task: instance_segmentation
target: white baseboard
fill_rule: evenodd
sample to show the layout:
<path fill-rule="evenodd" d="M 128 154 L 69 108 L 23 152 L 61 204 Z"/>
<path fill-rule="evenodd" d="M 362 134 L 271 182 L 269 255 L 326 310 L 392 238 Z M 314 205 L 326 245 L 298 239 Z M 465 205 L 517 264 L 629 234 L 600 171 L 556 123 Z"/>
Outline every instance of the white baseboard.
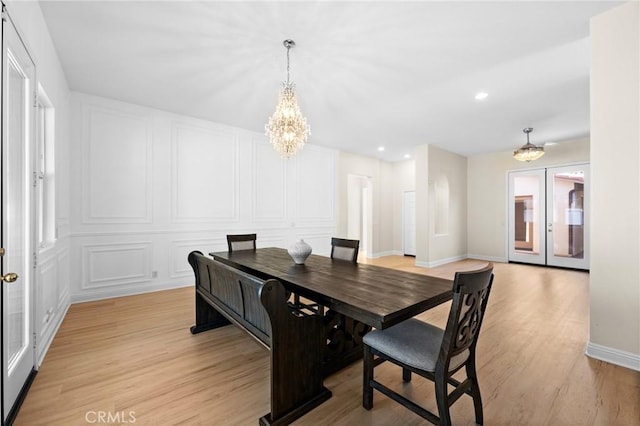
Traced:
<path fill-rule="evenodd" d="M 387 256 L 395 255 L 399 256 L 403 256 L 405 254 L 401 251 L 397 251 L 395 250 L 393 251 L 389 251 L 374 253 L 365 257 L 369 258 L 373 258 L 373 259 L 382 257 Z"/>
<path fill-rule="evenodd" d="M 431 262 L 417 261 L 415 262 L 416 266 L 431 268 L 432 268 L 443 265 L 453 262 L 461 260 L 467 259 L 467 255 L 462 255 L 458 256 L 436 260 Z"/>
<path fill-rule="evenodd" d="M 68 311 L 70 304 L 68 300 L 66 301 L 65 306 L 60 315 L 57 316 L 56 323 L 51 332 L 52 333 L 48 333 L 46 342 L 40 342 L 38 345 L 39 352 L 37 356 L 36 365 L 36 370 L 38 370 L 44 360 L 49 348 L 51 345 Z M 40 345 L 44 345 L 41 348 Z"/>
<path fill-rule="evenodd" d="M 628 352 L 604 346 L 589 342 L 586 349 L 586 355 L 592 358 L 596 359 L 620 366 L 634 370 L 640 371 L 640 354 L 635 354 Z"/>
<path fill-rule="evenodd" d="M 173 289 L 194 286 L 193 282 L 193 278 L 186 278 L 180 283 L 168 282 L 151 285 L 146 285 L 142 287 L 132 287 L 102 289 L 91 291 L 84 291 L 81 293 L 71 295 L 71 303 L 77 303 L 100 300 L 133 295 Z"/>
<path fill-rule="evenodd" d="M 468 254 L 466 258 L 493 262 L 502 263 L 508 263 L 508 259 L 504 257 L 492 256 L 488 256 L 476 254 Z"/>

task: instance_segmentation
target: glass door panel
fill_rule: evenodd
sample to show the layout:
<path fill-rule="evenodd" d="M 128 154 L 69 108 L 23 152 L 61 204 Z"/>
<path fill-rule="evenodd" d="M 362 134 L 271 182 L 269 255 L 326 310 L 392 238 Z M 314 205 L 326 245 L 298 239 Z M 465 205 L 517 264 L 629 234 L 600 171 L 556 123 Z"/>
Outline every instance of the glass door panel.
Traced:
<path fill-rule="evenodd" d="M 588 213 L 587 205 L 588 199 L 589 167 L 585 164 L 562 167 L 548 168 L 547 174 L 547 264 L 555 266 L 588 269 Z"/>
<path fill-rule="evenodd" d="M 545 170 L 538 170 L 518 172 L 510 172 L 509 177 L 509 260 L 513 261 L 540 264 L 545 264 L 545 195 Z"/>

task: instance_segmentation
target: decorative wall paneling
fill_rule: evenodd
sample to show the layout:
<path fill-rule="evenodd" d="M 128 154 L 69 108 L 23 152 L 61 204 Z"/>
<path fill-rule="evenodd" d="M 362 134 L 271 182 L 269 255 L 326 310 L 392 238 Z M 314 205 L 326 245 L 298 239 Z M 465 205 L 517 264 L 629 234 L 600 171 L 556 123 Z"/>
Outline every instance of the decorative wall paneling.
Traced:
<path fill-rule="evenodd" d="M 35 325 L 34 330 L 36 337 L 36 364 L 40 365 L 52 340 L 64 317 L 69 305 L 69 250 L 68 245 L 70 241 L 66 237 L 56 241 L 56 245 L 39 250 L 36 273 L 35 308 Z"/>
<path fill-rule="evenodd" d="M 227 249 L 226 235 L 225 237 L 209 238 L 205 239 L 201 238 L 182 239 L 169 241 L 170 247 L 170 254 L 169 252 L 170 264 L 169 277 L 173 279 L 188 279 L 192 278 L 193 271 L 189 264 L 185 260 L 191 251 L 198 250 L 205 254 L 214 251 L 223 251 Z"/>
<path fill-rule="evenodd" d="M 239 197 L 238 178 L 238 135 L 231 129 L 218 130 L 209 126 L 199 126 L 182 122 L 173 122 L 171 132 L 171 171 L 172 181 L 171 190 L 172 222 L 208 223 L 213 222 L 237 222 Z"/>
<path fill-rule="evenodd" d="M 314 253 L 329 255 L 331 238 L 335 233 L 335 185 L 336 151 L 309 144 L 292 159 L 282 160 L 262 134 L 75 92 L 72 96 L 72 110 L 77 128 L 72 139 L 72 174 L 82 183 L 73 185 L 72 202 L 82 210 L 71 214 L 71 265 L 79 265 L 71 273 L 71 298 L 76 302 L 192 285 L 193 277 L 186 257 L 190 251 L 199 250 L 204 253 L 226 250 L 226 234 L 257 232 L 257 247 L 288 247 L 301 237 L 313 247 Z"/>
<path fill-rule="evenodd" d="M 82 181 L 83 223 L 150 223 L 152 219 L 152 121 L 150 116 L 130 111 L 104 107 L 95 105 L 86 105 L 83 109 L 83 141 L 81 145 L 83 171 Z"/>
<path fill-rule="evenodd" d="M 90 244 L 81 245 L 82 255 L 82 267 L 83 277 L 81 285 L 82 289 L 90 289 L 149 281 L 152 276 L 151 268 L 152 250 L 152 245 L 150 241 L 139 241 L 141 242 Z"/>
<path fill-rule="evenodd" d="M 253 137 L 251 141 L 253 149 L 253 175 L 252 208 L 252 215 L 256 223 L 276 223 L 285 221 L 287 217 L 287 163 L 276 155 L 273 155 L 273 149 L 270 144 L 265 144 L 263 138 Z"/>

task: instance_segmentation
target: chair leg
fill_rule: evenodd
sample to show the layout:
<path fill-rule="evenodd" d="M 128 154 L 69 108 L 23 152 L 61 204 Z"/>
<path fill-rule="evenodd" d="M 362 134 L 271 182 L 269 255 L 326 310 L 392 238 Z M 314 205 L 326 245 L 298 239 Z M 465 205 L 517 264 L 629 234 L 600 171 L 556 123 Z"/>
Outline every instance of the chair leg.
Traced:
<path fill-rule="evenodd" d="M 369 345 L 363 345 L 364 349 L 363 360 L 363 407 L 368 410 L 372 409 L 373 403 L 373 388 L 370 383 L 373 378 L 373 355 L 370 350 Z"/>
<path fill-rule="evenodd" d="M 436 371 L 435 380 L 435 387 L 436 399 L 438 411 L 440 422 L 439 421 L 440 426 L 451 426 L 451 421 L 449 409 L 448 396 L 448 390 L 446 376 L 442 373 Z"/>
<path fill-rule="evenodd" d="M 470 360 L 466 365 L 466 369 L 467 377 L 472 380 L 472 385 L 470 391 L 473 400 L 476 422 L 477 425 L 483 425 L 483 414 L 482 401 L 479 387 L 475 365 L 475 360 Z"/>
<path fill-rule="evenodd" d="M 402 371 L 403 376 L 402 377 L 404 382 L 410 382 L 411 380 L 411 372 L 409 369 L 403 368 L 403 373 Z"/>

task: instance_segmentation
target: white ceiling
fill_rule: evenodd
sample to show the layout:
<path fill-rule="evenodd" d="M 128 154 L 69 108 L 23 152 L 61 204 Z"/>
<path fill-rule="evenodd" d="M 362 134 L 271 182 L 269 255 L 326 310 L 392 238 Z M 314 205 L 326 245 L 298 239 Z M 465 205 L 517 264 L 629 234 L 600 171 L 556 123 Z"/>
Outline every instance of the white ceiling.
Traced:
<path fill-rule="evenodd" d="M 71 89 L 262 132 L 274 109 L 280 84 L 286 77 L 286 51 L 281 42 L 288 37 L 298 44 L 291 52 L 291 80 L 296 84 L 300 106 L 313 130 L 308 142 L 392 161 L 400 160 L 417 145 L 430 144 L 464 155 L 513 149 L 525 143 L 524 127 L 533 127 L 532 143 L 559 141 L 589 135 L 589 19 L 621 2 L 514 2 L 317 2 L 63 1 L 41 1 L 41 6 Z M 485 101 L 475 101 L 474 94 L 482 90 L 490 94 Z"/>

